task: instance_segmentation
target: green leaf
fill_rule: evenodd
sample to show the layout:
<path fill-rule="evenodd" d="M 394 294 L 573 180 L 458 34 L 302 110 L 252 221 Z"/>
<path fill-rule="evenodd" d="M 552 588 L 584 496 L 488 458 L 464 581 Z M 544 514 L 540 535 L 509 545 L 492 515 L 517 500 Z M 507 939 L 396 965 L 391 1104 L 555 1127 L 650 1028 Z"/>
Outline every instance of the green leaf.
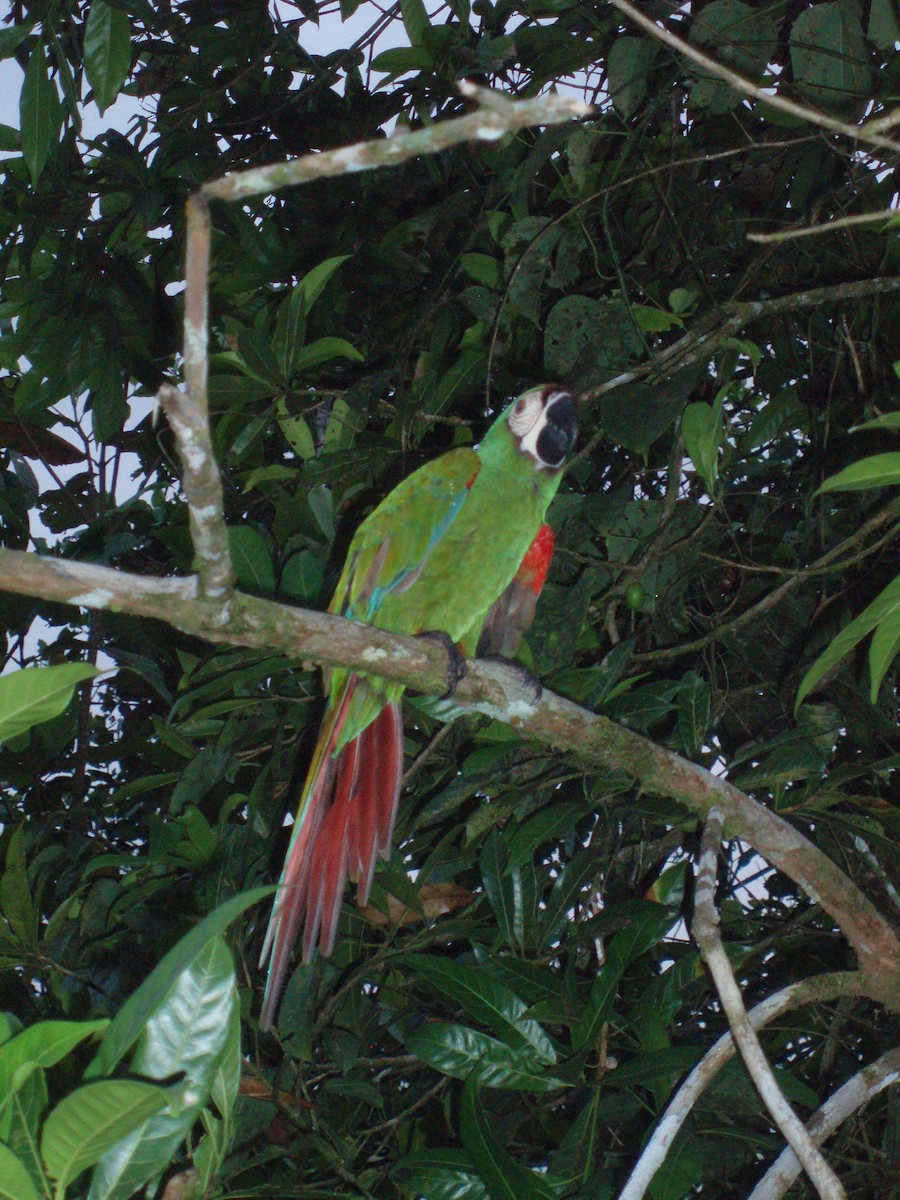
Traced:
<path fill-rule="evenodd" d="M 893 0 L 872 0 L 867 31 L 868 39 L 881 49 L 894 52 L 896 42 L 900 42 L 900 14 Z"/>
<path fill-rule="evenodd" d="M 833 640 L 829 646 L 814 662 L 804 676 L 798 689 L 794 709 L 796 713 L 804 699 L 815 685 L 848 653 L 868 634 L 883 621 L 889 621 L 889 629 L 893 629 L 893 622 L 900 609 L 900 576 L 898 576 Z M 880 643 L 876 658 L 879 668 L 892 638 L 889 632 Z"/>
<path fill-rule="evenodd" d="M 458 964 L 438 957 L 414 954 L 407 958 L 416 973 L 431 982 L 439 993 L 464 1009 L 471 1017 L 492 1029 L 494 1033 L 514 1048 L 535 1056 L 548 1065 L 556 1064 L 556 1053 L 545 1031 L 535 1022 L 526 1017 L 527 1005 L 520 997 L 506 987 L 487 976 L 480 968 Z"/>
<path fill-rule="evenodd" d="M 545 842 L 557 840 L 572 830 L 576 820 L 586 811 L 581 803 L 550 806 L 532 815 L 508 838 L 509 861 L 506 868 L 507 872 L 531 860 L 537 847 Z"/>
<path fill-rule="evenodd" d="M 40 1195 L 28 1171 L 20 1159 L 5 1145 L 0 1142 L 0 1200 L 41 1200 Z"/>
<path fill-rule="evenodd" d="M 461 1150 L 439 1148 L 418 1150 L 400 1159 L 391 1170 L 391 1178 L 408 1192 L 426 1200 L 488 1200 L 484 1184 L 476 1172 L 470 1156 Z"/>
<path fill-rule="evenodd" d="M 66 709 L 78 684 L 99 674 L 99 669 L 88 663 L 70 663 L 47 667 L 25 668 L 0 677 L 0 743 L 5 743 L 39 724 L 53 719 Z"/>
<path fill-rule="evenodd" d="M 871 456 L 850 465 L 825 481 L 817 490 L 815 495 L 835 491 L 861 490 L 900 483 L 900 450 Z"/>
<path fill-rule="evenodd" d="M 296 356 L 294 369 L 299 372 L 333 359 L 342 357 L 360 362 L 364 361 L 364 356 L 347 341 L 339 337 L 323 337 L 302 347 L 298 352 Z"/>
<path fill-rule="evenodd" d="M 487 254 L 471 252 L 462 254 L 460 261 L 467 275 L 478 283 L 496 291 L 501 289 L 503 285 L 502 266 L 499 260 Z"/>
<path fill-rule="evenodd" d="M 573 1035 L 573 1046 L 578 1049 L 592 1044 L 600 1032 L 601 1026 L 611 1015 L 615 1001 L 618 985 L 626 967 L 635 959 L 652 947 L 672 924 L 673 918 L 670 912 L 655 905 L 648 905 L 645 910 L 638 914 L 627 928 L 619 932 L 612 940 L 607 950 L 606 960 L 599 970 L 592 985 L 588 1001 Z"/>
<path fill-rule="evenodd" d="M 490 1200 L 556 1200 L 556 1191 L 536 1173 L 516 1162 L 497 1141 L 495 1125 L 486 1114 L 478 1093 L 480 1079 L 477 1072 L 472 1072 L 463 1089 L 460 1113 L 460 1134 L 463 1144 L 472 1156 L 473 1163 L 487 1189 Z"/>
<path fill-rule="evenodd" d="M 466 1079 L 477 1068 L 481 1085 L 488 1087 L 521 1090 L 541 1093 L 557 1090 L 567 1085 L 548 1071 L 547 1066 L 532 1053 L 518 1051 L 488 1035 L 458 1024 L 442 1022 L 429 1022 L 406 1034 L 404 1040 L 409 1051 L 437 1071 L 455 1078 Z"/>
<path fill-rule="evenodd" d="M 280 395 L 276 402 L 276 410 L 279 428 L 297 455 L 305 461 L 314 458 L 316 453 L 312 433 L 305 417 L 301 415 L 294 416 L 289 413 L 285 397 Z"/>
<path fill-rule="evenodd" d="M 597 866 L 595 855 L 589 850 L 583 850 L 574 856 L 565 866 L 555 882 L 542 915 L 543 919 L 543 945 L 546 946 L 553 942 L 560 928 L 569 918 L 570 912 L 584 888 L 597 874 Z"/>
<path fill-rule="evenodd" d="M 275 887 L 259 887 L 232 897 L 220 905 L 177 943 L 120 1009 L 107 1031 L 97 1055 L 84 1074 L 87 1079 L 109 1074 L 139 1038 L 151 1016 L 164 1001 L 178 976 L 197 959 L 203 949 L 249 907 L 274 894 Z"/>
<path fill-rule="evenodd" d="M 302 290 L 306 298 L 306 312 L 310 311 L 323 290 L 328 281 L 341 265 L 353 256 L 348 254 L 330 257 L 322 262 L 305 274 L 298 285 Z"/>
<path fill-rule="evenodd" d="M 790 51 L 795 83 L 806 95 L 820 103 L 840 106 L 849 99 L 871 95 L 872 81 L 868 53 L 863 36 L 858 5 L 852 0 L 832 0 L 804 9 L 793 23 L 790 39 Z"/>
<path fill-rule="evenodd" d="M 888 669 L 900 650 L 900 604 L 896 609 L 882 618 L 876 627 L 870 644 L 869 661 L 871 679 L 870 688 L 870 698 L 872 705 L 876 703 L 881 684 Z"/>
<path fill-rule="evenodd" d="M 180 1099 L 169 1111 L 153 1115 L 106 1151 L 94 1169 L 88 1200 L 126 1200 L 166 1167 L 182 1141 L 188 1136 L 212 1090 L 224 1052 L 230 1047 L 233 1058 L 234 1024 L 238 1014 L 238 1000 L 232 958 L 222 938 L 216 937 L 201 949 L 191 964 L 178 977 L 164 1000 L 149 1019 L 130 1066 L 135 1074 L 158 1080 L 179 1076 Z M 233 1078 L 228 1091 L 233 1092 Z"/>
<path fill-rule="evenodd" d="M 32 49 L 26 69 L 20 99 L 21 146 L 23 156 L 33 184 L 36 184 L 46 164 L 52 146 L 57 142 L 61 125 L 61 108 L 55 84 L 50 79 L 47 61 L 42 43 L 38 42 Z"/>
<path fill-rule="evenodd" d="M 261 535 L 253 528 L 249 526 L 228 528 L 229 547 L 236 578 L 240 586 L 262 592 L 273 592 L 275 588 L 275 571 L 271 555 Z"/>
<path fill-rule="evenodd" d="M 849 430 L 850 433 L 875 429 L 883 429 L 900 430 L 900 411 L 894 411 L 879 416 L 854 427 Z M 900 34 L 897 39 L 900 40 Z"/>
<path fill-rule="evenodd" d="M 400 0 L 400 7 L 403 23 L 412 46 L 417 47 L 424 45 L 425 36 L 430 29 L 430 20 L 422 0 Z"/>
<path fill-rule="evenodd" d="M 685 752 L 690 755 L 698 754 L 709 725 L 711 701 L 709 688 L 707 684 L 696 672 L 690 671 L 683 677 L 677 700 L 677 711 L 679 732 Z"/>
<path fill-rule="evenodd" d="M 17 48 L 28 38 L 35 26 L 32 22 L 13 26 L 0 31 L 0 60 L 12 56 Z"/>
<path fill-rule="evenodd" d="M 709 405 L 701 402 L 689 404 L 682 415 L 682 432 L 688 453 L 696 469 L 706 483 L 709 493 L 713 493 L 718 473 L 718 452 L 724 436 L 722 410 L 725 388 L 717 396 L 713 404 Z"/>
<path fill-rule="evenodd" d="M 616 36 L 608 54 L 607 67 L 610 95 L 614 105 L 625 120 L 629 119 L 637 112 L 647 93 L 650 72 L 656 55 L 656 43 L 651 37 Z"/>
<path fill-rule="evenodd" d="M 699 12 L 691 25 L 690 41 L 697 46 L 711 49 L 714 56 L 738 72 L 758 83 L 777 46 L 778 33 L 774 22 L 765 10 L 752 7 L 737 0 L 714 0 Z M 692 103 L 705 107 L 713 114 L 725 113 L 740 102 L 741 94 L 717 77 L 706 73 L 702 67 L 692 62 L 689 68 L 698 78 L 691 92 Z"/>
<path fill-rule="evenodd" d="M 54 1066 L 84 1040 L 94 1036 L 108 1027 L 110 1021 L 102 1019 L 91 1021 L 40 1021 L 27 1028 L 0 1046 L 0 1114 L 28 1077 L 28 1069 L 42 1069 Z"/>
<path fill-rule="evenodd" d="M 412 71 L 427 70 L 432 66 L 432 57 L 424 48 L 416 47 L 399 47 L 382 51 L 373 60 L 371 64 L 372 71 L 385 73 L 392 76 Z"/>
<path fill-rule="evenodd" d="M 70 1093 L 47 1116 L 41 1135 L 41 1154 L 47 1173 L 57 1182 L 56 1195 L 60 1197 L 68 1185 L 85 1169 L 93 1164 L 116 1142 L 168 1103 L 168 1093 L 162 1088 L 149 1084 L 128 1080 L 105 1080 L 85 1085 Z"/>
<path fill-rule="evenodd" d="M 85 28 L 83 49 L 85 71 L 101 113 L 111 105 L 118 95 L 131 67 L 131 37 L 129 17 L 124 9 L 107 4 L 104 0 L 92 0 Z"/>

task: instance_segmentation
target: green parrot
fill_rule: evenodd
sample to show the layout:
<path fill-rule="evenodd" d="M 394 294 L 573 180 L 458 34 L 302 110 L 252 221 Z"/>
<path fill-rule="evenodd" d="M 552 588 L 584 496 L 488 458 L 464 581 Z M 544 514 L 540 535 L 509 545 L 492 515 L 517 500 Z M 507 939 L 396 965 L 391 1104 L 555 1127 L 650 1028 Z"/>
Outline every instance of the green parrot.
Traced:
<path fill-rule="evenodd" d="M 445 634 L 463 655 L 515 648 L 530 620 L 552 553 L 553 537 L 543 520 L 577 435 L 577 408 L 571 393 L 554 384 L 524 392 L 497 417 L 478 447 L 454 449 L 412 473 L 389 494 L 357 529 L 328 611 L 398 634 Z M 403 769 L 402 685 L 345 669 L 333 669 L 326 680 L 327 706 L 303 790 L 259 964 L 270 963 L 259 1028 L 269 1029 L 276 1013 L 294 942 L 303 926 L 303 958 L 308 961 L 317 945 L 325 956 L 332 952 L 346 879 L 357 882 L 359 904 L 366 905 L 377 859 L 389 856 Z"/>

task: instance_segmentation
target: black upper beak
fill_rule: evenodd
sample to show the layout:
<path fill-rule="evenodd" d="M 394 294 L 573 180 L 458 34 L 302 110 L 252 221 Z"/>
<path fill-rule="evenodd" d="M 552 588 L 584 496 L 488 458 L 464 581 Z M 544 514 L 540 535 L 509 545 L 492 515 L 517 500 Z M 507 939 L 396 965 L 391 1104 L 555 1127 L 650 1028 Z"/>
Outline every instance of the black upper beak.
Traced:
<path fill-rule="evenodd" d="M 546 423 L 537 440 L 536 449 L 542 461 L 551 468 L 559 468 L 573 448 L 577 437 L 578 429 L 578 417 L 577 406 L 571 394 L 561 391 L 552 393 L 545 411 Z"/>

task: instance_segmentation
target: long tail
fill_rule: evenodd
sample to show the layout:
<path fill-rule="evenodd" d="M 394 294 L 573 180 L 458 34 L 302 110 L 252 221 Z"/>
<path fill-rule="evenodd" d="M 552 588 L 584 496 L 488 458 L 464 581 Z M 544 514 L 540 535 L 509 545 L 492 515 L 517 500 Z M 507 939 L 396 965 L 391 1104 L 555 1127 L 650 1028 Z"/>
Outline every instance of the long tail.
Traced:
<path fill-rule="evenodd" d="M 328 957 L 333 949 L 346 879 L 357 881 L 359 904 L 366 905 L 378 856 L 389 856 L 400 791 L 403 760 L 402 721 L 399 703 L 386 703 L 369 725 L 336 753 L 355 691 L 366 687 L 365 682 L 352 674 L 325 716 L 304 787 L 275 902 L 262 949 L 260 965 L 270 962 L 259 1029 L 271 1028 L 281 996 L 295 939 L 303 925 L 303 961 L 310 960 L 318 938 L 320 953 Z"/>

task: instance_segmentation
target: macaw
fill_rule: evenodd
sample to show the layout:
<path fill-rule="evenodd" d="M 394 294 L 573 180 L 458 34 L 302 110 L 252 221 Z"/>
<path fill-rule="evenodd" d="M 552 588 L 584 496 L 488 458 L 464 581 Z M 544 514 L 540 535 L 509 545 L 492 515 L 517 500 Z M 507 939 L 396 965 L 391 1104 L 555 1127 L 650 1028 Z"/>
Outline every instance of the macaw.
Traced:
<path fill-rule="evenodd" d="M 577 435 L 577 407 L 569 392 L 554 384 L 524 392 L 498 416 L 478 447 L 458 447 L 418 469 L 398 485 L 358 527 L 328 611 L 396 633 L 412 635 L 438 633 L 449 638 L 462 655 L 517 647 L 541 588 L 552 551 L 552 532 L 542 523 Z M 378 856 L 388 858 L 398 804 L 403 766 L 402 685 L 337 667 L 326 680 L 327 705 L 303 790 L 259 964 L 270 963 L 259 1028 L 268 1030 L 276 1013 L 294 941 L 303 926 L 302 959 L 309 960 L 316 946 L 327 957 L 333 949 L 346 879 L 357 882 L 359 904 L 366 905 Z"/>

